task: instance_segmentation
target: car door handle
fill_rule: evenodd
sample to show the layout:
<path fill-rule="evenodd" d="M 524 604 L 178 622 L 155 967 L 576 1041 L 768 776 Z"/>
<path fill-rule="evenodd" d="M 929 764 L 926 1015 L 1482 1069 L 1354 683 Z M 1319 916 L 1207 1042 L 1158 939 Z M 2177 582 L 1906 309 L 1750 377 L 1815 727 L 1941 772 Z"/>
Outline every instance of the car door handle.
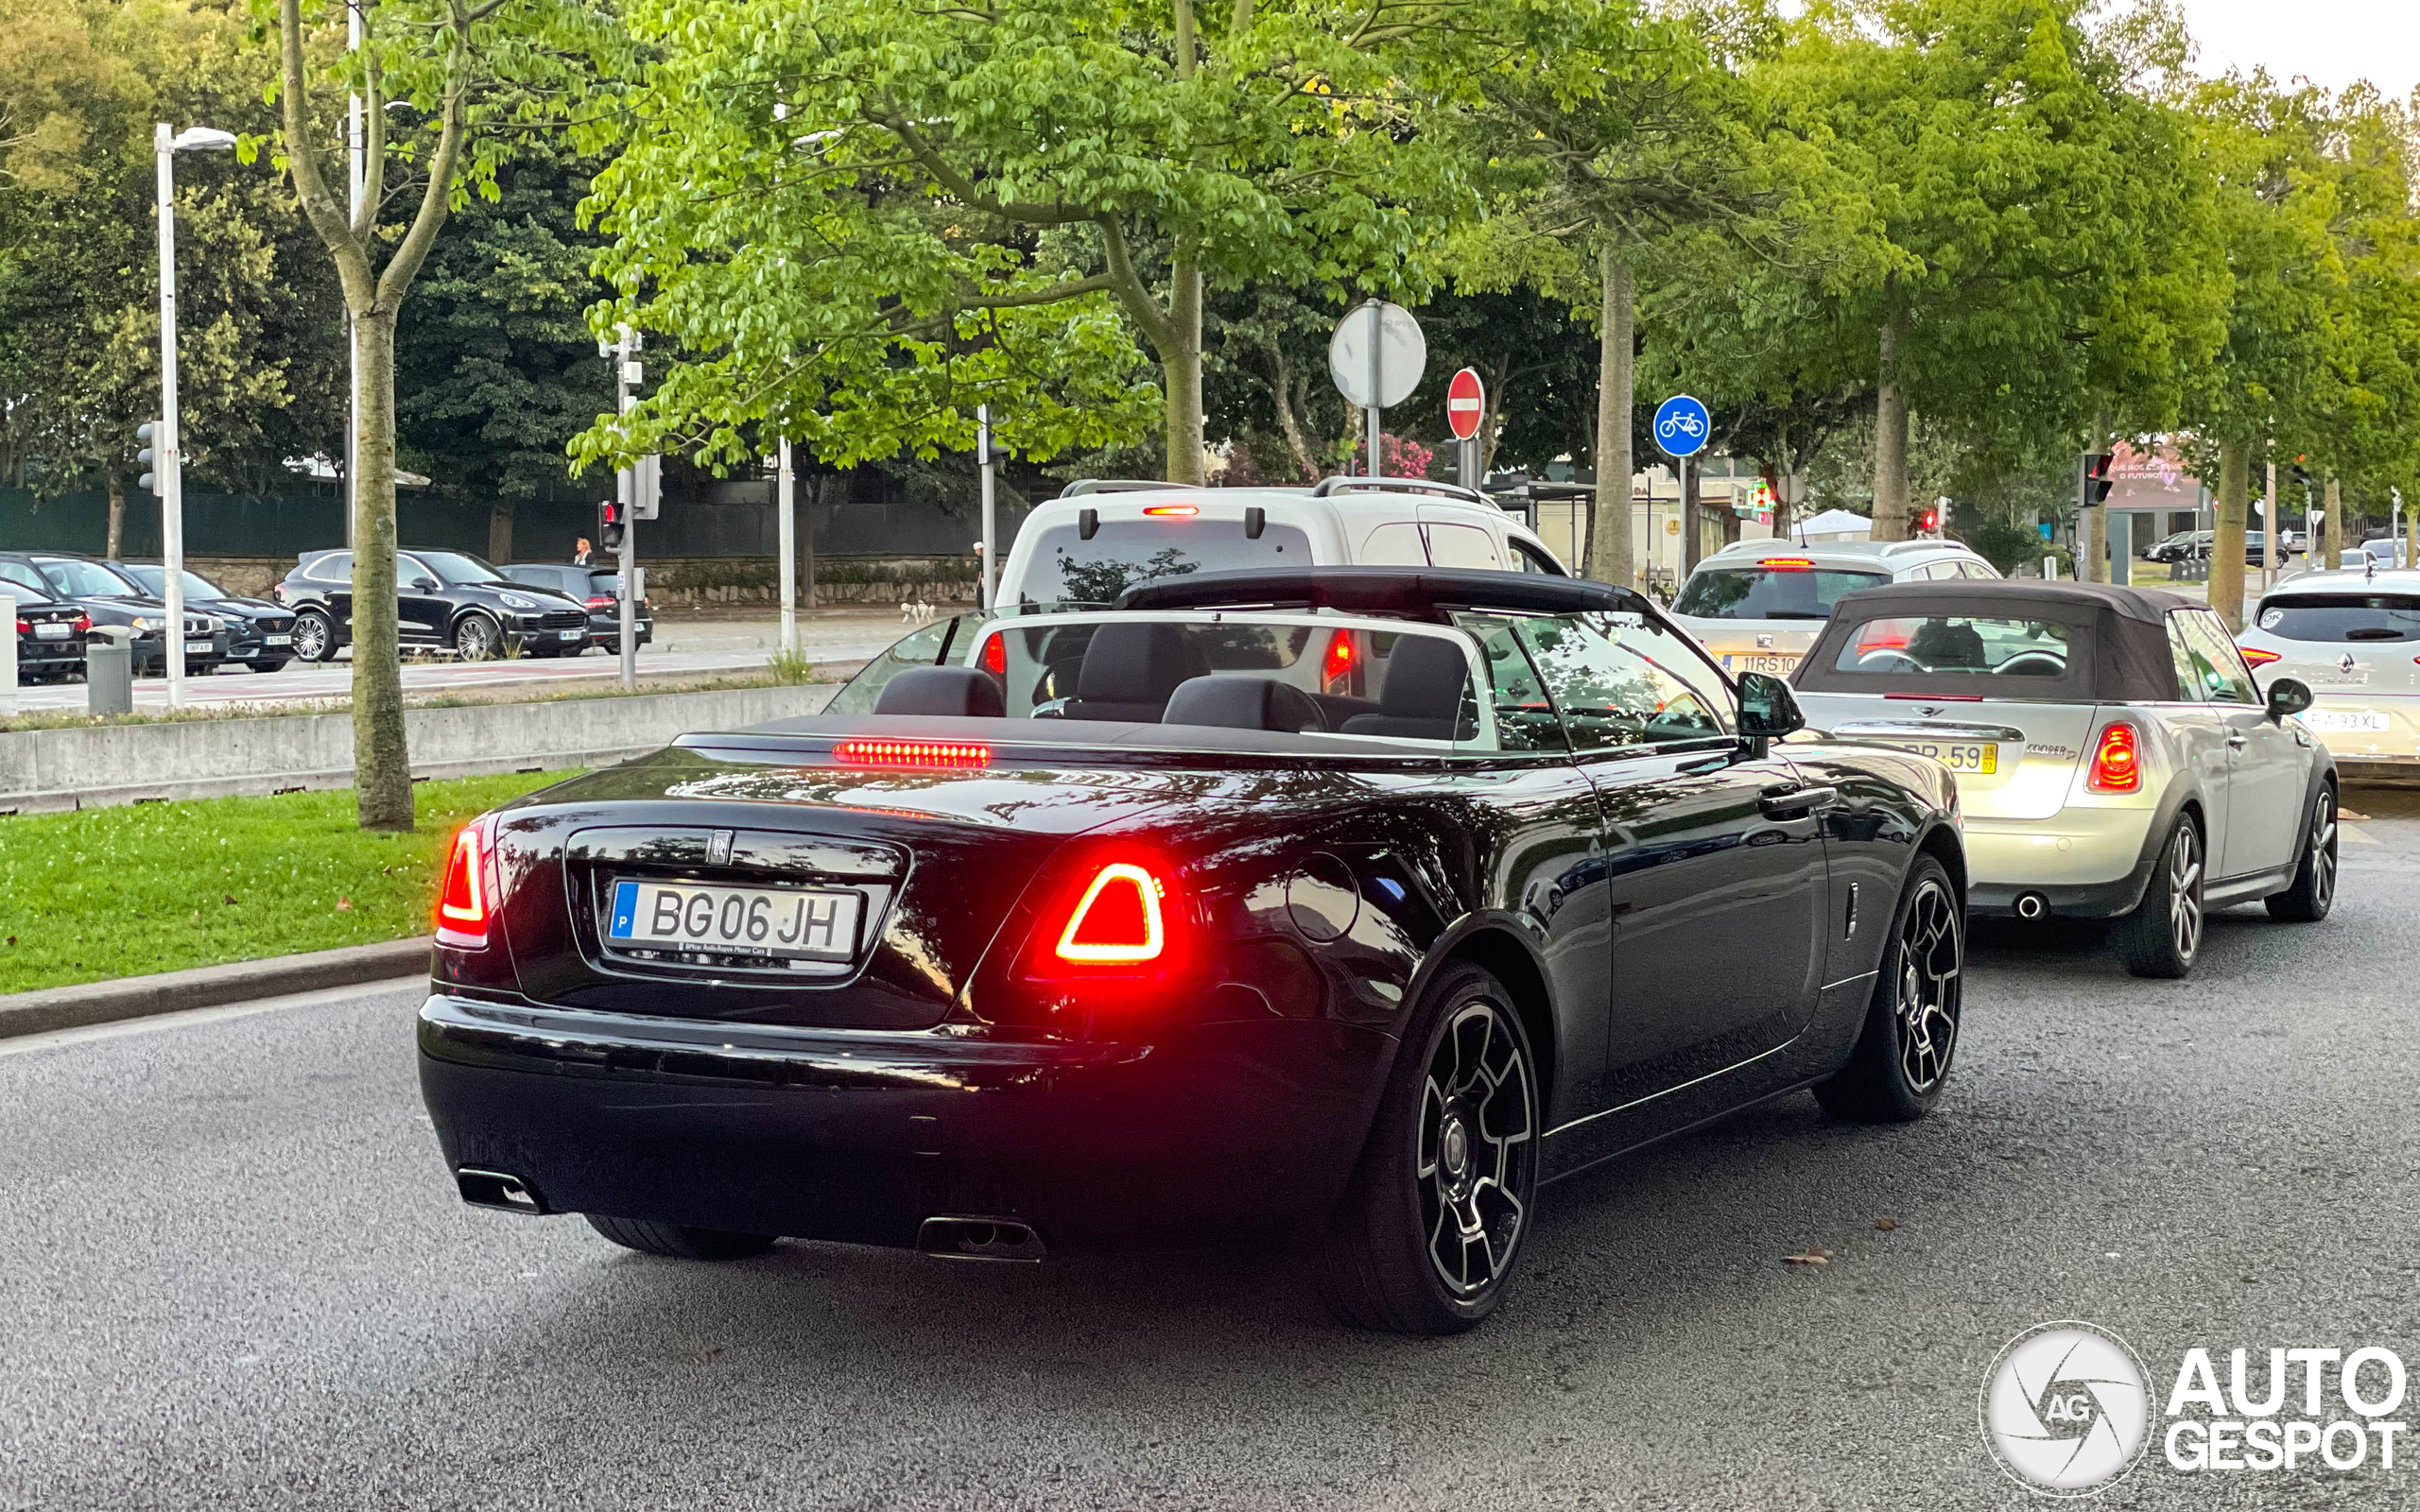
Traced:
<path fill-rule="evenodd" d="M 2246 734 L 2238 730 L 2229 732 L 2226 738 L 2226 743 L 2231 749 L 2240 749 L 2248 744 L 2248 738 Z"/>
<path fill-rule="evenodd" d="M 1772 788 L 1760 794 L 1758 801 L 1760 810 L 1770 818 L 1795 817 L 1828 809 L 1834 805 L 1838 797 L 1837 789 L 1830 786 L 1805 786 L 1793 788 Z"/>

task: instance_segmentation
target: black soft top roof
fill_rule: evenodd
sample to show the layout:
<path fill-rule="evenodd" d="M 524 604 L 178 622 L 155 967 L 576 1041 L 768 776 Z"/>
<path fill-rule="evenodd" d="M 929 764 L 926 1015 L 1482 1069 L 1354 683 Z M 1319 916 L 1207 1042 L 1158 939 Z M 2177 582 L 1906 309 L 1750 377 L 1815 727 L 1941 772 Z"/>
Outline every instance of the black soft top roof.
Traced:
<path fill-rule="evenodd" d="M 1536 574 L 1480 570 L 1367 566 L 1204 573 L 1153 579 L 1127 589 L 1114 607 L 1123 610 L 1165 610 L 1229 607 L 1316 608 L 1437 619 L 1448 609 L 1493 609 L 1564 613 L 1597 610 L 1645 611 L 1650 602 L 1633 590 L 1583 579 Z"/>
<path fill-rule="evenodd" d="M 1795 687 L 1816 693 L 1900 692 L 1970 695 L 1981 690 L 1994 696 L 2055 701 L 2113 702 L 2171 702 L 2180 696 L 2167 629 L 2168 614 L 2202 606 L 2168 593 L 2110 584 L 1969 579 L 1898 583 L 1843 594 L 1819 638 L 1789 679 Z M 2064 677 L 2002 678 L 1961 670 L 1926 673 L 1843 671 L 1839 666 L 1841 652 L 1862 625 L 1876 618 L 2020 618 L 2061 625 L 2067 632 L 2068 666 Z"/>

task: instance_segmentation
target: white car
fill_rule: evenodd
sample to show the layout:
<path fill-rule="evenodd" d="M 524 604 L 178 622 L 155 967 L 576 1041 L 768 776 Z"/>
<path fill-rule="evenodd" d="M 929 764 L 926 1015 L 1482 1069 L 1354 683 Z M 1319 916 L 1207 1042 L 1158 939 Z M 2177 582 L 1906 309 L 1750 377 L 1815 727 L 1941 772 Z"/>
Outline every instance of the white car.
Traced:
<path fill-rule="evenodd" d="M 2245 660 L 2266 675 L 2287 675 L 2310 686 L 2316 702 L 2301 718 L 2341 761 L 2420 765 L 2420 571 L 2380 570 L 2312 574 L 2293 578 L 2264 595 L 2238 641 Z"/>
<path fill-rule="evenodd" d="M 1727 670 L 1788 676 L 1817 637 L 1838 600 L 1844 594 L 1894 582 L 1999 579 L 2000 574 L 1971 549 L 1956 541 L 1927 540 L 1888 542 L 1827 542 L 1806 545 L 1767 540 L 1734 542 L 1702 560 L 1675 595 L 1671 613 Z"/>
<path fill-rule="evenodd" d="M 2277 919 L 2312 921 L 2327 915 L 2336 886 L 2336 769 L 2327 750 L 2293 716 L 2311 705 L 2311 689 L 2290 677 L 2272 677 L 2264 692 L 2213 610 L 2174 594 L 2111 585 L 2005 580 L 1999 583 L 1901 584 L 1846 596 L 1791 680 L 1810 726 L 1840 739 L 1872 740 L 1937 758 L 1957 776 L 1966 845 L 1969 912 L 2037 919 L 2049 914 L 2118 919 L 2113 940 L 2129 970 L 2145 976 L 2184 976 L 2199 953 L 2205 910 L 2260 899 Z"/>
<path fill-rule="evenodd" d="M 1535 534 L 1483 495 L 1456 486 L 1413 479 L 1335 477 L 1309 488 L 1201 488 L 1155 482 L 1078 482 L 1031 510 L 1002 567 L 997 600 L 1003 606 L 1105 608 L 1126 588 L 1155 577 L 1201 572 L 1341 565 L 1439 566 L 1570 575 Z"/>

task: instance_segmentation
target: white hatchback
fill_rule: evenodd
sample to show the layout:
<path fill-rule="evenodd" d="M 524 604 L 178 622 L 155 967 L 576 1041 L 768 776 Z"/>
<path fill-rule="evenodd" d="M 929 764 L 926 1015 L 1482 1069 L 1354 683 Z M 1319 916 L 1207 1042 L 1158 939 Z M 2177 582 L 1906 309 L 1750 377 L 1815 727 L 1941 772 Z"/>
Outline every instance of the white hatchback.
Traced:
<path fill-rule="evenodd" d="M 1813 643 L 1838 600 L 1846 593 L 1900 582 L 1999 579 L 2000 574 L 1973 550 L 1956 541 L 1927 540 L 1888 542 L 1853 541 L 1795 545 L 1782 540 L 1737 541 L 1703 560 L 1684 582 L 1672 605 L 1672 614 L 1727 670 L 1788 676 Z"/>
<path fill-rule="evenodd" d="M 2340 761 L 2420 765 L 2420 571 L 2382 570 L 2308 574 L 2282 583 L 2261 599 L 2238 643 L 2245 660 L 2266 674 L 2291 676 L 2311 687 L 2316 702 L 2300 717 Z"/>

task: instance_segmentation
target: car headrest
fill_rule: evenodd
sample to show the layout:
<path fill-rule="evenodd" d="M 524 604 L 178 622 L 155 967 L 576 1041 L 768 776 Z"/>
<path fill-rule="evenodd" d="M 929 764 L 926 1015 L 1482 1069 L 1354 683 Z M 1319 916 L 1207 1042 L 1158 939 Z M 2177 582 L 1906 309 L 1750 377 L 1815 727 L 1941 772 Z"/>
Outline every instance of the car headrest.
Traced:
<path fill-rule="evenodd" d="M 1077 696 L 1083 701 L 1162 705 L 1182 682 L 1209 672 L 1205 658 L 1175 624 L 1104 624 L 1096 630 L 1085 652 L 1079 675 Z"/>
<path fill-rule="evenodd" d="M 895 674 L 881 689 L 873 713 L 882 714 L 1002 717 L 1006 712 L 999 685 L 979 669 L 958 666 L 912 667 Z"/>
<path fill-rule="evenodd" d="M 1294 732 L 1325 730 L 1325 723 L 1319 705 L 1308 694 L 1273 678 L 1249 674 L 1214 674 L 1191 679 L 1179 685 L 1168 700 L 1161 723 Z"/>
<path fill-rule="evenodd" d="M 1468 663 L 1458 643 L 1435 635 L 1407 635 L 1398 640 L 1389 660 L 1379 706 L 1384 713 L 1396 718 L 1454 720 L 1459 716 L 1468 679 Z"/>

